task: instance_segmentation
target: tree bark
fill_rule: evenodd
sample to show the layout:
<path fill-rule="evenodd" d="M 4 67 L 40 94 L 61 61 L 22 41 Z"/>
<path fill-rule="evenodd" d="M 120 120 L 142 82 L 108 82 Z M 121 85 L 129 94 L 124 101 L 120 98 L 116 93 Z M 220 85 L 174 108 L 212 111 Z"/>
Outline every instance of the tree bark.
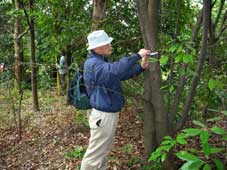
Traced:
<path fill-rule="evenodd" d="M 34 18 L 32 17 L 30 17 L 30 40 L 31 56 L 31 79 L 32 89 L 33 103 L 33 107 L 34 111 L 39 111 L 38 95 L 37 88 L 37 83 L 36 72 L 37 72 L 35 56 L 35 37 L 34 22 Z M 33 0 L 29 0 L 29 7 L 31 11 L 33 7 Z"/>
<path fill-rule="evenodd" d="M 14 71 L 15 79 L 16 79 L 15 84 L 19 89 L 20 92 L 22 77 L 23 64 L 22 66 L 23 58 L 23 45 L 22 38 L 21 33 L 22 35 L 22 29 L 21 22 L 19 17 L 18 16 L 15 20 L 14 27 L 14 47 L 15 53 L 14 51 L 15 62 Z M 15 8 L 16 10 L 20 10 L 21 8 L 21 6 L 18 0 L 15 0 Z"/>
<path fill-rule="evenodd" d="M 157 61 L 157 63 L 151 63 L 150 68 L 145 72 L 144 89 L 145 93 L 144 97 L 145 99 L 144 114 L 144 141 L 145 151 L 146 157 L 149 157 L 152 151 L 156 150 L 155 149 L 161 141 L 163 136 L 167 134 L 167 126 L 168 120 L 167 115 L 164 110 L 163 100 L 162 97 L 162 93 L 160 89 L 162 81 L 161 76 L 161 72 L 160 65 Z M 140 24 L 142 34 L 145 46 L 146 49 L 150 49 L 152 51 L 156 51 L 158 47 L 158 38 L 159 18 L 160 0 L 137 0 L 137 6 Z"/>
<path fill-rule="evenodd" d="M 177 3 L 178 1 L 177 6 L 178 4 L 177 13 L 176 25 L 175 34 L 175 40 L 178 35 L 179 35 L 180 31 L 180 22 L 181 8 L 182 0 L 178 0 Z"/>
<path fill-rule="evenodd" d="M 201 27 L 201 26 L 203 19 L 203 8 L 200 12 L 198 18 L 197 16 L 197 21 L 192 31 L 191 42 L 194 43 L 196 39 L 198 33 Z"/>
<path fill-rule="evenodd" d="M 211 12 L 211 0 L 204 0 L 203 5 L 204 3 L 203 12 L 204 19 L 203 22 L 203 31 L 202 42 L 202 46 L 200 52 L 199 61 L 198 61 L 195 73 L 195 76 L 193 77 L 191 86 L 190 91 L 185 104 L 184 107 L 182 118 L 180 120 L 177 124 L 176 130 L 179 130 L 183 128 L 187 120 L 189 113 L 189 112 L 193 98 L 194 97 L 196 92 L 196 88 L 199 82 L 199 79 L 201 74 L 202 68 L 204 64 L 206 58 L 207 52 L 208 37 L 209 25 L 210 18 Z"/>
<path fill-rule="evenodd" d="M 72 62 L 72 45 L 67 45 L 66 50 L 67 67 L 69 68 Z M 69 69 L 67 69 L 66 80 L 67 85 L 66 90 L 68 92 L 70 87 L 70 74 Z M 66 104 L 69 105 L 70 103 L 70 101 L 68 93 L 67 92 L 66 97 Z"/>
<path fill-rule="evenodd" d="M 217 16 L 214 22 L 213 22 L 211 17 L 210 19 L 210 31 L 209 44 L 210 50 L 209 59 L 209 63 L 211 67 L 216 67 L 216 48 L 217 34 L 216 32 L 219 19 L 220 19 L 221 13 L 223 9 L 225 1 L 226 0 L 221 0 L 220 6 L 218 12 Z"/>
<path fill-rule="evenodd" d="M 105 18 L 106 4 L 106 0 L 93 0 L 93 15 L 92 30 L 94 30 L 101 29 Z"/>

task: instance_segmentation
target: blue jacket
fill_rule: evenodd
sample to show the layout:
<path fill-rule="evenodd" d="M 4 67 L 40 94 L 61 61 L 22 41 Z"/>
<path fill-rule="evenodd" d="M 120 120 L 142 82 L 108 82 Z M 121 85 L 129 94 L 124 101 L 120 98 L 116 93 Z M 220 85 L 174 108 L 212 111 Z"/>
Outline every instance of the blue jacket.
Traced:
<path fill-rule="evenodd" d="M 119 61 L 111 63 L 107 61 L 104 57 L 94 53 L 90 53 L 84 65 L 84 70 L 83 75 L 84 81 L 88 95 L 90 98 L 90 103 L 91 107 L 101 111 L 108 112 L 119 112 L 124 104 L 124 98 L 122 95 L 121 81 L 126 80 L 134 76 L 140 74 L 144 69 L 136 62 L 141 59 L 140 55 L 136 54 L 130 57 L 128 56 L 121 58 Z"/>

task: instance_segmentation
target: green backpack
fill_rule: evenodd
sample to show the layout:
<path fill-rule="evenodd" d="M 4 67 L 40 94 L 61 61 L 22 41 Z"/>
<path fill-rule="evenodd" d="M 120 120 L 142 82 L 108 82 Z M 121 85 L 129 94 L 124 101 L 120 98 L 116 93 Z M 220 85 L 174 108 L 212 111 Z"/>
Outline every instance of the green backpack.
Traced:
<path fill-rule="evenodd" d="M 87 94 L 85 85 L 83 79 L 83 72 L 78 69 L 77 69 L 70 84 L 70 88 L 69 89 L 68 94 L 70 101 L 71 105 L 72 105 L 76 108 L 80 110 L 86 110 L 91 108 L 88 94 Z"/>

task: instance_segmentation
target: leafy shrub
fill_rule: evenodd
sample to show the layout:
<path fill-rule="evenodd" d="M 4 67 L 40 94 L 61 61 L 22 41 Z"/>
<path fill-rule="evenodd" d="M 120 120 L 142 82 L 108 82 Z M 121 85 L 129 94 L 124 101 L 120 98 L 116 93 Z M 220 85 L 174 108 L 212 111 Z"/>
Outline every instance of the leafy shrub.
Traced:
<path fill-rule="evenodd" d="M 197 127 L 193 128 L 189 128 L 183 129 L 174 139 L 170 136 L 165 136 L 163 141 L 157 149 L 150 155 L 149 161 L 153 161 L 158 164 L 165 161 L 167 157 L 170 150 L 173 150 L 175 155 L 181 160 L 185 162 L 180 168 L 182 170 L 198 170 L 202 168 L 205 170 L 210 170 L 214 165 L 217 170 L 224 170 L 224 165 L 222 161 L 218 157 L 217 159 L 217 154 L 226 154 L 226 148 L 221 146 L 227 139 L 227 133 L 225 129 L 221 127 L 219 127 L 217 122 L 223 119 L 220 117 L 215 117 L 207 120 L 208 123 L 215 122 L 215 124 L 211 127 L 209 127 L 205 124 L 199 121 L 192 121 Z M 196 144 L 197 148 L 184 147 L 181 145 L 186 145 L 188 144 Z M 215 139 L 215 144 L 210 142 Z M 181 148 L 180 151 L 176 150 L 177 148 Z M 222 112 L 226 115 L 226 111 Z M 198 147 L 197 141 L 199 141 L 199 145 Z"/>

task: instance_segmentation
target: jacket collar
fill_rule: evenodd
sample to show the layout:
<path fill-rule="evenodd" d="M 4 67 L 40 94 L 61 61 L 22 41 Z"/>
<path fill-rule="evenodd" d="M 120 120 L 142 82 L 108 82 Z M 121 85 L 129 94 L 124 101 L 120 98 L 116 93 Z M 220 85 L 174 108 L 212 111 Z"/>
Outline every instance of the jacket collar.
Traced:
<path fill-rule="evenodd" d="M 92 57 L 98 58 L 102 60 L 107 62 L 108 61 L 107 57 L 106 57 L 102 55 L 100 55 L 96 53 L 92 50 L 91 50 L 88 55 L 88 58 L 94 58 Z"/>

